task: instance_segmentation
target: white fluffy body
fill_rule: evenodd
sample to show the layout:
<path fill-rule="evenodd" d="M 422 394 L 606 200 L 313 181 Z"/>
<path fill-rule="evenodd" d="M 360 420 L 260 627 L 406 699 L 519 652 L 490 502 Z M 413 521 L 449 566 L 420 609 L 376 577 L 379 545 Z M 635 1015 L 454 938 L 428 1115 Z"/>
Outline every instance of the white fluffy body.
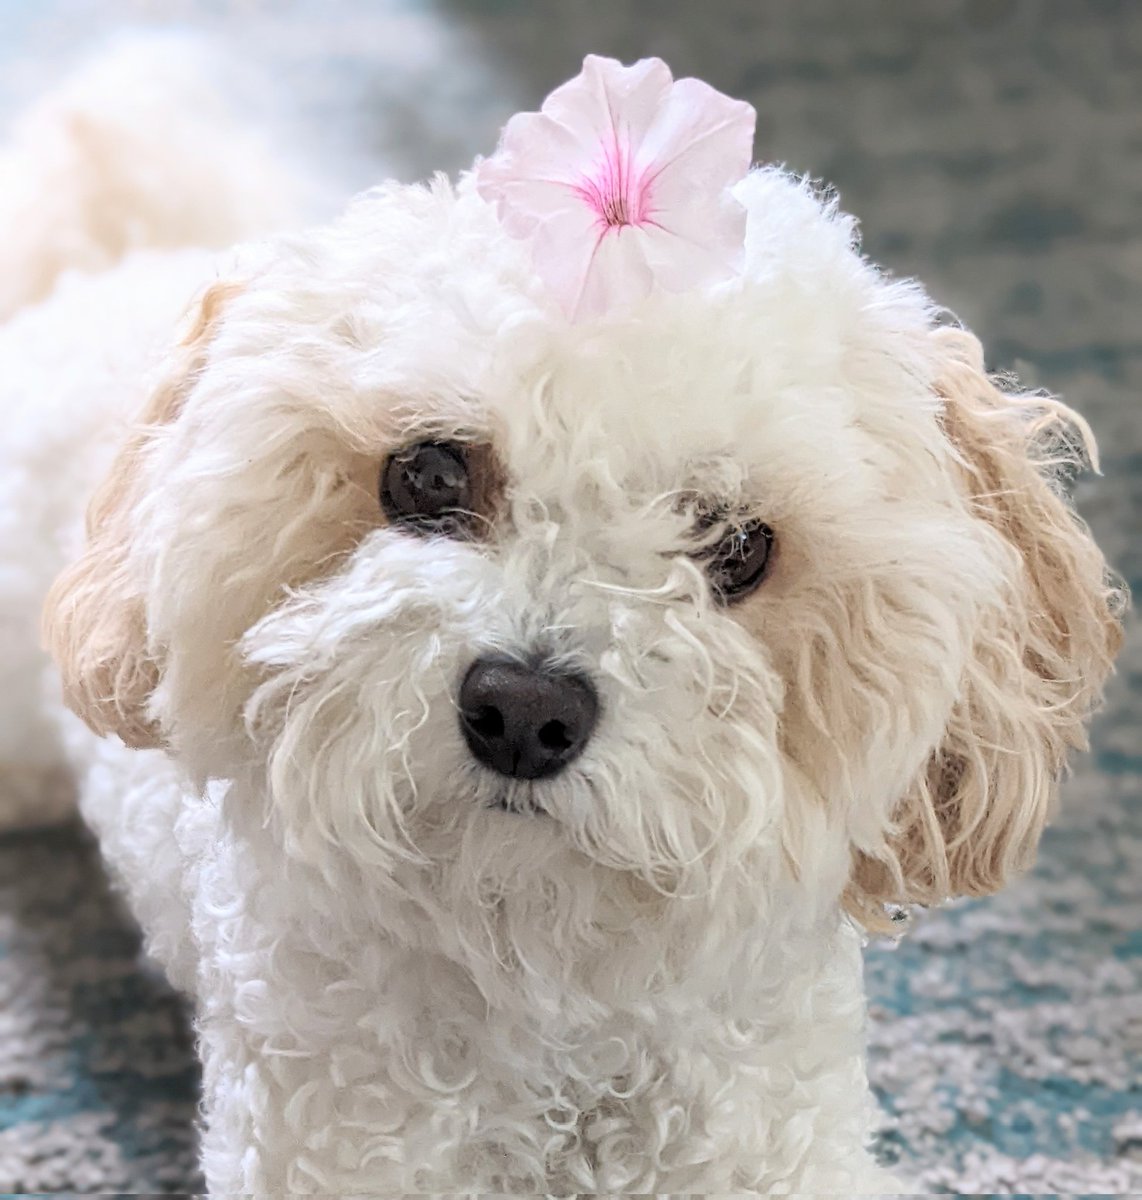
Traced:
<path fill-rule="evenodd" d="M 506 237 L 468 182 L 382 188 L 358 198 L 337 222 L 228 254 L 113 247 L 96 271 L 36 282 L 0 334 L 0 640 L 6 683 L 0 722 L 0 819 L 51 817 L 43 781 L 65 768 L 160 962 L 195 1000 L 205 1073 L 203 1161 L 212 1193 L 417 1193 L 882 1192 L 896 1189 L 866 1149 L 876 1115 L 864 1074 L 860 929 L 844 909 L 858 855 L 901 875 L 892 848 L 902 801 L 938 755 L 983 642 L 1019 606 L 1026 564 L 964 486 L 964 455 L 941 418 L 947 353 L 922 290 L 883 278 L 856 253 L 852 221 L 781 169 L 759 168 L 739 188 L 750 217 L 745 275 L 711 294 L 654 297 L 626 316 L 570 327 L 542 297 L 521 246 Z M 601 721 L 583 756 L 555 779 L 507 785 L 474 761 L 457 726 L 456 688 L 474 658 L 490 651 L 551 657 L 591 675 L 601 699 Z M 379 468 L 390 451 L 429 436 L 491 446 L 504 487 L 476 539 L 416 536 L 387 523 L 376 498 Z M 755 596 L 722 607 L 694 557 L 687 495 L 760 516 L 777 532 L 776 565 Z M 35 629 L 52 578 L 79 560 L 84 580 L 56 600 L 54 644 L 73 706 L 104 738 L 65 713 Z M 119 690 L 84 705 L 60 644 L 73 628 Z M 221 188 L 200 241 L 249 232 L 249 178 L 230 200 Z M 149 397 L 167 389 L 134 452 L 115 459 Z M 112 496 L 82 532 L 88 497 L 110 469 Z M 184 346 L 171 350 L 180 314 L 208 289 Z M 115 160 L 70 163 L 94 191 Z M 231 160 L 202 143 L 205 172 Z M 127 611 L 134 634 L 106 632 Z M 0 267 L 26 259 L 0 243 Z M 270 186 L 266 223 L 281 212 Z"/>

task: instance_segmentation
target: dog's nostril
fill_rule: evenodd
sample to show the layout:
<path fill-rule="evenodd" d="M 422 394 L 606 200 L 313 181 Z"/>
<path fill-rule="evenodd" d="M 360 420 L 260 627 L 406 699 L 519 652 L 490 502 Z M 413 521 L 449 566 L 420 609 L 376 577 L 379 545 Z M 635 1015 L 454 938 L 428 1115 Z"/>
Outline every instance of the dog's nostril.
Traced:
<path fill-rule="evenodd" d="M 505 724 L 503 716 L 499 710 L 492 706 L 484 706 L 475 713 L 469 722 L 472 729 L 483 737 L 502 737 L 505 731 Z"/>
<path fill-rule="evenodd" d="M 479 762 L 503 775 L 521 779 L 537 779 L 555 775 L 580 754 L 590 739 L 598 716 L 598 697 L 590 680 L 580 674 L 541 665 L 532 666 L 510 659 L 490 656 L 473 663 L 461 685 L 458 704 L 460 726 L 471 753 Z"/>
<path fill-rule="evenodd" d="M 555 751 L 564 751 L 570 748 L 574 743 L 574 739 L 568 736 L 567 728 L 563 723 L 557 720 L 550 720 L 539 729 L 538 738 L 541 745 L 548 749 Z"/>

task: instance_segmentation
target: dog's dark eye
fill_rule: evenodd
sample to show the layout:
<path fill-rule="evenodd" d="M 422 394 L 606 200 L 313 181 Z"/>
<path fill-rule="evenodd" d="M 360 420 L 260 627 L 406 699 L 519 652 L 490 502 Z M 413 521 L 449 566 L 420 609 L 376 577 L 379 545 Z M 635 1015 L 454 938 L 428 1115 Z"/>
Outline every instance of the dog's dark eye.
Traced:
<path fill-rule="evenodd" d="M 462 443 L 426 441 L 402 449 L 389 456 L 382 468 L 380 482 L 380 499 L 383 510 L 391 521 L 412 526 L 430 532 L 464 532 L 472 516 L 472 485 L 469 464 L 469 448 Z"/>
<path fill-rule="evenodd" d="M 768 571 L 775 541 L 773 530 L 761 520 L 751 519 L 729 529 L 724 538 L 703 553 L 702 557 L 713 588 L 724 601 L 731 602 L 743 598 L 754 590 L 764 579 Z"/>

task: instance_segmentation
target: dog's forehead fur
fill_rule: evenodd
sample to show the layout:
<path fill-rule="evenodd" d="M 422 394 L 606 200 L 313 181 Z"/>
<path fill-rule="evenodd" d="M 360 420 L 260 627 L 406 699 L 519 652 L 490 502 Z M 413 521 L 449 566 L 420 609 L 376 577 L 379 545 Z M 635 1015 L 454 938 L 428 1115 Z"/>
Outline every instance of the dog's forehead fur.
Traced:
<path fill-rule="evenodd" d="M 309 398 L 358 439 L 382 449 L 425 432 L 490 436 L 521 486 L 543 461 L 566 474 L 571 464 L 602 463 L 618 485 L 644 492 L 695 484 L 694 471 L 706 470 L 714 487 L 741 487 L 747 499 L 766 502 L 806 482 L 810 465 L 821 495 L 856 504 L 899 472 L 899 456 L 939 452 L 928 338 L 932 308 L 919 287 L 884 280 L 855 250 L 853 222 L 810 188 L 777 169 L 759 169 L 738 187 L 749 220 L 744 277 L 710 293 L 654 297 L 632 313 L 580 327 L 553 313 L 531 272 L 526 248 L 506 235 L 466 179 L 456 189 L 442 179 L 429 188 L 391 186 L 368 194 L 320 238 L 283 246 L 236 304 L 241 318 L 223 329 L 214 361 L 233 374 L 244 360 L 263 388 L 275 385 L 266 357 L 286 363 L 293 387 L 310 378 Z M 540 444 L 563 447 L 560 463 L 535 453 Z M 738 484 L 723 466 L 729 458 L 741 467 Z"/>

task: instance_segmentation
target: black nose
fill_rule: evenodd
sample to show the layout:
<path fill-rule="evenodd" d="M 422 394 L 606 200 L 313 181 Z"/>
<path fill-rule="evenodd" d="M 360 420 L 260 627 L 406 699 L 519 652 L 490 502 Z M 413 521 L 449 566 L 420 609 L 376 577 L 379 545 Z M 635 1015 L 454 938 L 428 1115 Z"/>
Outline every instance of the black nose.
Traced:
<path fill-rule="evenodd" d="M 503 658 L 488 657 L 477 660 L 465 675 L 459 694 L 460 724 L 470 750 L 477 760 L 503 775 L 521 779 L 537 779 L 555 775 L 580 754 L 591 736 L 598 715 L 598 700 L 594 687 L 584 675 L 530 666 Z"/>

